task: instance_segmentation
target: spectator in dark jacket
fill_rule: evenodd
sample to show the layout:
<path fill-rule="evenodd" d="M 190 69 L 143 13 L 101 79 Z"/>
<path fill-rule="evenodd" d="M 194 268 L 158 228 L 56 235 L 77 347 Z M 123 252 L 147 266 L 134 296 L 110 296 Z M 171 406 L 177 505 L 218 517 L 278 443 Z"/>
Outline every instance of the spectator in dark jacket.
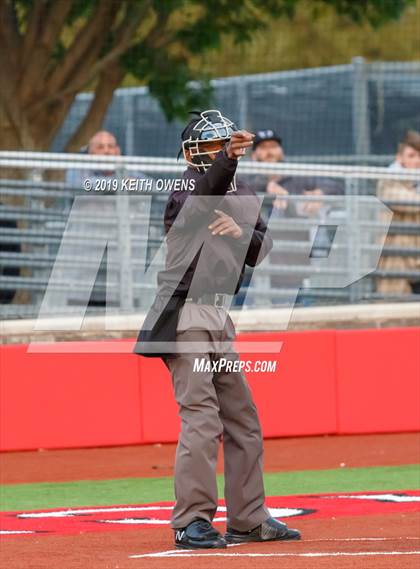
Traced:
<path fill-rule="evenodd" d="M 341 181 L 326 177 L 312 176 L 278 176 L 277 174 L 270 176 L 259 174 L 253 178 L 252 183 L 256 191 L 269 193 L 278 196 L 273 202 L 274 214 L 283 215 L 294 217 L 295 215 L 308 216 L 317 215 L 323 205 L 323 200 L 299 202 L 294 207 L 290 200 L 281 199 L 282 196 L 295 195 L 321 196 L 326 195 L 341 195 L 345 192 Z M 267 162 L 271 163 L 284 162 L 285 156 L 282 138 L 273 130 L 258 130 L 253 145 L 252 160 L 259 162 Z"/>
<path fill-rule="evenodd" d="M 256 190 L 276 196 L 272 203 L 272 215 L 276 218 L 283 218 L 315 217 L 321 221 L 328 215 L 330 205 L 321 198 L 325 195 L 339 195 L 344 193 L 344 188 L 342 182 L 330 178 L 314 176 L 281 176 L 274 174 L 270 176 L 259 174 L 248 179 Z M 287 248 L 281 248 L 270 253 L 270 260 L 272 264 L 281 267 L 290 266 L 299 266 L 300 270 L 294 272 L 291 267 L 290 271 L 270 276 L 271 287 L 277 291 L 285 291 L 303 287 L 310 274 L 310 260 L 305 250 L 287 250 Z M 272 129 L 258 131 L 254 139 L 253 145 L 252 160 L 257 162 L 274 163 L 284 162 L 285 156 L 282 138 Z M 300 227 L 298 223 L 296 227 L 279 227 L 271 231 L 277 243 L 284 241 L 308 242 L 313 240 L 317 232 L 317 226 L 307 227 Z M 289 196 L 319 196 L 320 200 L 292 200 Z M 323 242 L 329 245 L 330 241 L 329 235 L 323 235 Z M 273 297 L 273 303 L 283 302 L 281 298 Z M 314 247 L 311 255 L 316 256 L 319 251 Z M 308 273 L 302 270 L 303 266 L 308 266 Z M 323 248 L 319 253 L 323 254 Z"/>

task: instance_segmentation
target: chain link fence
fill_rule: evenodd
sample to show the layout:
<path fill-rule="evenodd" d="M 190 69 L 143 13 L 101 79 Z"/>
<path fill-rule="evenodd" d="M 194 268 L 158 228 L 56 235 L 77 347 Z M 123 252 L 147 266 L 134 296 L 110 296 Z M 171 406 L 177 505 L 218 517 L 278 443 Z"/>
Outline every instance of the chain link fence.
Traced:
<path fill-rule="evenodd" d="M 254 132 L 263 128 L 275 129 L 281 134 L 288 160 L 307 162 L 369 164 L 384 165 L 390 162 L 397 142 L 407 129 L 420 130 L 420 62 L 367 62 L 360 56 L 347 65 L 239 76 L 213 80 L 213 106 L 220 108 L 240 126 Z M 183 126 L 178 120 L 168 124 L 156 100 L 150 96 L 147 87 L 117 89 L 104 123 L 104 128 L 115 134 L 125 155 L 175 157 L 179 144 L 179 134 Z M 89 92 L 78 96 L 62 128 L 56 138 L 52 150 L 63 151 L 66 143 L 88 110 L 92 97 Z"/>

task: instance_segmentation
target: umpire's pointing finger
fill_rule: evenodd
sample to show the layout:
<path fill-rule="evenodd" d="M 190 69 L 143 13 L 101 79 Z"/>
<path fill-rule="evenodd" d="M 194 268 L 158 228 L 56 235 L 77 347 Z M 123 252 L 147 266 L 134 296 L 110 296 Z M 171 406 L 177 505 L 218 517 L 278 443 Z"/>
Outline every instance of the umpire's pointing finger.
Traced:
<path fill-rule="evenodd" d="M 237 130 L 239 131 L 234 131 L 231 136 L 231 140 L 235 139 L 246 140 L 252 141 L 252 140 L 255 136 L 256 135 L 245 130 Z"/>

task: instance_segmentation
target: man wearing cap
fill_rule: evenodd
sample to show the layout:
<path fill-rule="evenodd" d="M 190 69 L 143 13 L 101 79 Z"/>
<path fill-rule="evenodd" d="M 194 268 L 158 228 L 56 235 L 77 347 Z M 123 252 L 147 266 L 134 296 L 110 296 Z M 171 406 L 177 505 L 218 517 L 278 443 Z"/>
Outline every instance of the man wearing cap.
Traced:
<path fill-rule="evenodd" d="M 158 291 L 138 338 L 134 353 L 162 358 L 170 372 L 181 419 L 181 431 L 177 448 L 174 477 L 176 502 L 171 519 L 176 547 L 185 549 L 224 548 L 230 543 L 300 539 L 300 533 L 271 517 L 265 503 L 262 460 L 263 446 L 261 429 L 256 408 L 244 374 L 236 365 L 241 361 L 233 346 L 236 331 L 227 311 L 233 295 L 240 289 L 245 265 L 255 267 L 270 251 L 272 244 L 266 225 L 259 215 L 260 203 L 252 190 L 235 178 L 238 160 L 252 144 L 253 134 L 240 130 L 216 109 L 195 114 L 182 133 L 182 151 L 188 166 L 182 178 L 193 182 L 194 190 L 173 192 L 168 199 L 164 217 L 167 240 L 166 267 L 158 276 Z M 223 437 L 227 528 L 224 538 L 212 525 L 218 503 L 216 477 L 217 453 Z M 223 362 L 228 362 L 230 366 L 219 366 Z"/>
<path fill-rule="evenodd" d="M 314 201 L 300 202 L 298 213 L 290 200 L 281 199 L 282 196 L 295 195 L 321 196 L 325 194 L 330 195 L 339 195 L 345 192 L 339 181 L 330 179 L 325 177 L 303 176 L 298 177 L 273 175 L 272 176 L 258 175 L 251 182 L 256 191 L 265 192 L 278 196 L 273 202 L 273 212 L 278 215 L 297 216 L 316 216 L 323 205 L 322 200 Z M 258 130 L 253 142 L 252 160 L 260 162 L 284 162 L 285 157 L 282 139 L 277 132 L 271 129 Z"/>
<path fill-rule="evenodd" d="M 295 176 L 274 174 L 269 176 L 263 174 L 259 174 L 247 180 L 257 191 L 273 195 L 271 215 L 275 218 L 283 218 L 315 217 L 320 220 L 325 219 L 329 212 L 330 204 L 321 199 L 324 194 L 343 194 L 343 189 L 339 182 L 324 177 L 304 176 Z M 311 276 L 310 261 L 305 250 L 285 250 L 284 248 L 270 253 L 270 263 L 274 266 L 300 266 L 298 271 L 292 270 L 270 276 L 270 285 L 273 290 L 291 290 L 293 295 L 295 290 L 305 286 L 305 280 Z M 258 130 L 253 142 L 252 160 L 259 162 L 274 163 L 283 163 L 285 157 L 282 139 L 274 129 Z M 273 237 L 279 242 L 283 240 L 307 243 L 317 237 L 318 248 L 314 246 L 311 256 L 323 255 L 325 248 L 330 247 L 330 237 L 326 229 L 315 226 L 309 227 L 284 227 L 280 226 L 273 231 Z M 299 195 L 320 196 L 320 200 L 296 200 L 289 197 Z M 273 304 L 283 304 L 288 301 L 286 296 L 279 296 L 275 293 L 272 299 Z M 311 301 L 302 292 L 297 298 L 296 302 L 306 304 Z M 307 266 L 307 270 L 302 269 Z"/>
<path fill-rule="evenodd" d="M 257 132 L 253 142 L 253 146 L 252 159 L 261 162 L 280 162 L 284 160 L 284 156 L 282 138 L 274 130 L 269 129 L 265 130 L 261 130 Z"/>

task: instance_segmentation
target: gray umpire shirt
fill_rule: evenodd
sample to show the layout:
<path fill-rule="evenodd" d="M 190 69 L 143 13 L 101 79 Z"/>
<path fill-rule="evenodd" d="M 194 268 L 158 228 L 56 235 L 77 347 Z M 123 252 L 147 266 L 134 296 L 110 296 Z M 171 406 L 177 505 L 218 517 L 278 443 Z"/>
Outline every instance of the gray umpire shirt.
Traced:
<path fill-rule="evenodd" d="M 165 342 L 176 342 L 176 330 L 179 312 L 187 297 L 201 296 L 206 293 L 218 293 L 235 294 L 240 288 L 246 265 L 254 267 L 269 253 L 273 244 L 265 223 L 259 214 L 261 204 L 254 191 L 242 181 L 237 182 L 236 191 L 231 192 L 231 185 L 237 166 L 237 160 L 231 160 L 223 149 L 217 155 L 209 169 L 204 174 L 193 168 L 187 168 L 183 175 L 183 179 L 193 179 L 193 190 L 173 191 L 169 197 L 164 214 L 164 222 L 167 235 L 167 245 L 166 268 L 158 273 L 158 289 L 155 300 L 139 333 L 133 353 L 151 357 L 163 357 L 171 354 L 165 348 Z M 239 240 L 230 236 L 212 235 L 207 226 L 218 217 L 214 212 L 215 207 L 232 217 L 244 232 Z"/>

